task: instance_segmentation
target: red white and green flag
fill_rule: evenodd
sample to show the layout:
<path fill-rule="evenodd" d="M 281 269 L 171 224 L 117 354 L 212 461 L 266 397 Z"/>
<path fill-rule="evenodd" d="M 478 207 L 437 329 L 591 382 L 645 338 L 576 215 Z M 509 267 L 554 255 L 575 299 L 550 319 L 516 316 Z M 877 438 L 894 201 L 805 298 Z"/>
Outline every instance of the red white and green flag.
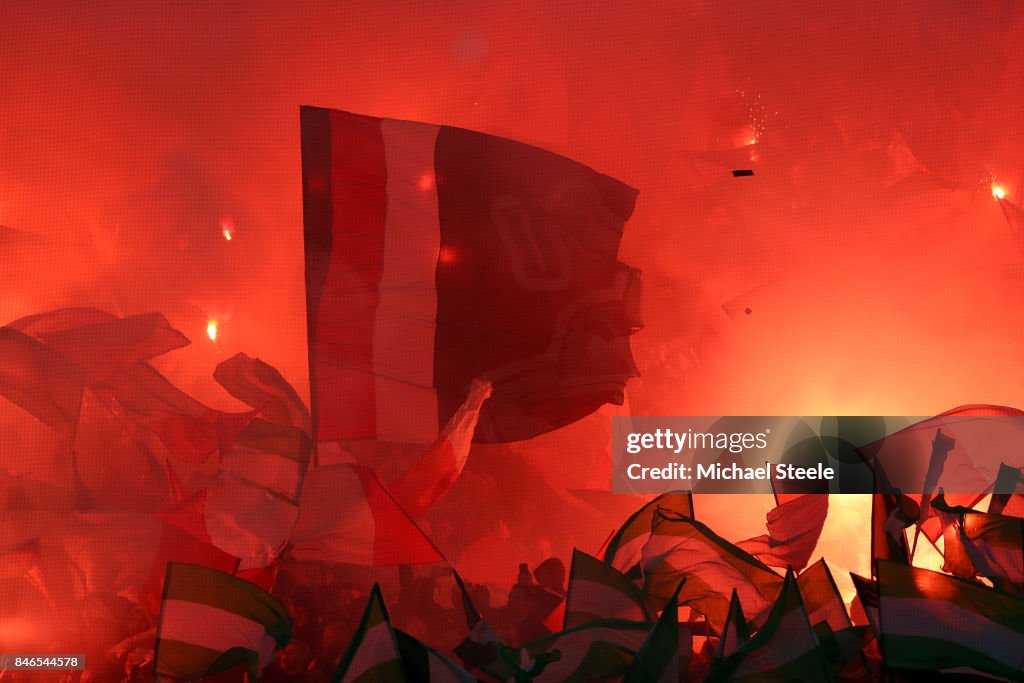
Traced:
<path fill-rule="evenodd" d="M 157 631 L 154 655 L 156 673 L 180 679 L 193 680 L 243 664 L 253 680 L 258 680 L 262 672 L 271 662 L 275 651 L 289 642 L 294 624 L 286 609 L 272 596 L 254 584 L 215 570 L 195 565 L 171 563 L 168 568 Z"/>
<path fill-rule="evenodd" d="M 681 673 L 686 673 L 692 651 L 692 635 L 687 628 L 681 628 L 678 619 L 678 600 L 674 595 L 666 605 L 653 628 L 639 649 L 633 662 L 623 679 L 623 683 L 679 683 Z"/>
<path fill-rule="evenodd" d="M 981 672 L 1013 679 L 1024 678 L 1024 598 L 1016 597 L 957 577 L 888 561 L 879 561 L 877 569 L 879 596 L 880 641 L 885 663 L 892 668 L 932 671 L 967 667 Z"/>
<path fill-rule="evenodd" d="M 642 551 L 643 592 L 656 603 L 662 604 L 670 598 L 680 581 L 686 580 L 679 594 L 680 604 L 685 604 L 702 613 L 713 627 L 720 629 L 727 619 L 731 593 L 736 590 L 753 624 L 762 624 L 781 590 L 783 578 L 753 556 L 718 536 L 705 525 L 692 519 L 657 510 L 653 530 Z"/>
<path fill-rule="evenodd" d="M 638 565 L 642 558 L 642 549 L 649 539 L 655 522 L 655 512 L 659 509 L 669 510 L 680 516 L 693 517 L 694 513 L 692 496 L 689 492 L 677 491 L 659 495 L 631 515 L 607 543 L 603 560 L 625 574 Z"/>
<path fill-rule="evenodd" d="M 734 589 L 731 597 L 728 616 L 720 634 L 716 655 L 716 659 L 723 659 L 729 657 L 748 641 L 750 637 L 750 631 L 749 626 L 743 614 L 742 607 L 737 593 Z"/>
<path fill-rule="evenodd" d="M 622 619 L 647 622 L 653 620 L 653 616 L 646 607 L 644 596 L 634 584 L 613 567 L 579 550 L 574 550 L 566 598 L 563 628 L 568 629 L 603 619 Z"/>
<path fill-rule="evenodd" d="M 706 681 L 830 681 L 832 677 L 827 661 L 809 621 L 794 574 L 791 570 L 786 577 L 779 596 L 763 626 L 744 644 L 713 666 Z"/>
<path fill-rule="evenodd" d="M 508 672 L 504 680 L 514 677 L 516 669 L 522 672 L 537 671 L 532 680 L 538 683 L 562 683 L 566 681 L 614 680 L 626 672 L 651 632 L 655 624 L 620 620 L 605 620 L 550 635 L 527 644 L 519 651 L 508 649 L 500 650 L 504 667 L 496 669 L 493 673 Z M 551 655 L 558 651 L 557 659 Z"/>

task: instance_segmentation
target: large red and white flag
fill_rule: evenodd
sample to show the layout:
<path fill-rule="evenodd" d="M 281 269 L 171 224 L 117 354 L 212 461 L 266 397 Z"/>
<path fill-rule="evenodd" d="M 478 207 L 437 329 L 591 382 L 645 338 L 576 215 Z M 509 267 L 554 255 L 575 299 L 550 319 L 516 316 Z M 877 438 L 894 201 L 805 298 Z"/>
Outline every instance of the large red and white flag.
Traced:
<path fill-rule="evenodd" d="M 508 442 L 546 433 L 588 415 L 605 403 L 622 403 L 626 381 L 637 373 L 629 348 L 629 335 L 639 327 L 639 272 L 618 261 L 619 242 L 637 196 L 636 190 L 569 159 L 522 143 L 457 128 L 376 118 L 305 106 L 301 113 L 307 298 L 312 409 L 317 442 L 356 439 L 431 443 L 463 402 L 474 379 L 492 380 L 495 392 L 481 410 L 476 442 Z"/>

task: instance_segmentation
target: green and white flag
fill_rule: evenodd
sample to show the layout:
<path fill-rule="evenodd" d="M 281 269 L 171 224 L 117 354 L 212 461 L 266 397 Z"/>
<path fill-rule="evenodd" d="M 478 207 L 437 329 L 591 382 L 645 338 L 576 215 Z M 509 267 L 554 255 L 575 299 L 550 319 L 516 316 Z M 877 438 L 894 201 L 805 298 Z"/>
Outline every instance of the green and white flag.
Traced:
<path fill-rule="evenodd" d="M 646 607 L 643 595 L 636 586 L 615 568 L 579 550 L 574 550 L 566 598 L 564 628 L 569 629 L 602 619 L 621 619 L 646 622 L 654 620 Z"/>
<path fill-rule="evenodd" d="M 608 543 L 603 560 L 626 575 L 642 560 L 642 549 L 650 537 L 655 521 L 655 513 L 660 509 L 667 510 L 685 517 L 693 517 L 694 511 L 691 493 L 678 491 L 663 494 L 652 500 L 629 517 Z"/>
<path fill-rule="evenodd" d="M 366 608 L 357 630 L 332 678 L 332 683 L 365 683 L 376 682 L 399 683 L 407 680 L 402 663 L 402 658 L 395 632 L 392 628 L 378 585 L 374 585 Z"/>
<path fill-rule="evenodd" d="M 680 629 L 678 618 L 678 603 L 676 594 L 667 603 L 654 627 L 641 646 L 632 664 L 623 679 L 623 683 L 679 683 L 680 673 L 687 671 L 690 655 L 692 651 L 692 634 L 686 629 Z"/>
<path fill-rule="evenodd" d="M 275 598 L 254 584 L 219 571 L 196 565 L 169 562 L 167 572 L 154 653 L 156 673 L 186 680 L 193 680 L 243 664 L 257 681 L 263 669 L 271 663 L 275 650 L 286 645 L 290 639 L 294 623 L 287 611 Z"/>
<path fill-rule="evenodd" d="M 663 606 L 682 580 L 687 580 L 678 596 L 680 602 L 702 613 L 715 629 L 721 629 L 727 618 L 730 597 L 734 588 L 741 599 L 749 621 L 755 625 L 763 624 L 781 589 L 783 578 L 747 552 L 720 537 L 705 525 L 693 519 L 658 509 L 653 516 L 654 526 L 642 550 L 643 592 L 657 606 Z"/>
<path fill-rule="evenodd" d="M 780 594 L 762 628 L 732 654 L 714 665 L 706 680 L 710 683 L 716 681 L 831 681 L 832 677 L 824 654 L 808 619 L 794 574 L 791 569 L 787 574 Z"/>
<path fill-rule="evenodd" d="M 723 659 L 730 656 L 749 640 L 750 636 L 749 627 L 743 613 L 740 601 L 737 593 L 734 588 L 732 595 L 727 619 L 720 636 L 716 655 L 716 659 Z"/>
<path fill-rule="evenodd" d="M 484 669 L 490 676 L 502 681 L 531 681 L 535 683 L 586 683 L 593 680 L 614 680 L 625 674 L 655 624 L 614 620 L 604 620 L 549 635 L 518 648 L 499 647 L 499 659 Z"/>
<path fill-rule="evenodd" d="M 889 667 L 931 671 L 967 667 L 983 672 L 1016 680 L 1024 678 L 1024 599 L 941 573 L 887 561 L 878 561 L 877 567 L 881 645 L 885 662 Z"/>
<path fill-rule="evenodd" d="M 428 681 L 432 683 L 477 683 L 477 679 L 463 668 L 441 653 L 411 636 L 397 629 L 393 629 L 405 670 L 412 679 L 418 681 Z"/>
<path fill-rule="evenodd" d="M 407 681 L 438 683 L 475 683 L 477 679 L 444 655 L 410 635 L 392 627 L 382 597 L 379 586 L 375 585 L 358 629 L 341 661 L 331 681 L 370 683 L 403 683 Z"/>

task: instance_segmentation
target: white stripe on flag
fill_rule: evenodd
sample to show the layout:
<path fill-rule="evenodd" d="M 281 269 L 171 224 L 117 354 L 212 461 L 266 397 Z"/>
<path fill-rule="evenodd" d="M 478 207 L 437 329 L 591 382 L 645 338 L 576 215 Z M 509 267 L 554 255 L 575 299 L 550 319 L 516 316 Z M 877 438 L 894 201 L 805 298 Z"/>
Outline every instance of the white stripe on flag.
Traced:
<path fill-rule="evenodd" d="M 226 610 L 195 602 L 171 599 L 167 599 L 162 603 L 159 636 L 161 640 L 176 641 L 206 648 L 219 652 L 225 652 L 230 649 L 240 647 L 260 653 L 260 664 L 264 666 L 264 657 L 268 665 L 276 645 L 262 624 Z"/>
<path fill-rule="evenodd" d="M 382 440 L 422 443 L 431 443 L 438 434 L 437 400 L 433 385 L 435 323 L 437 304 L 435 276 L 440 247 L 440 229 L 434 171 L 434 156 L 439 127 L 425 124 L 385 120 L 381 124 L 387 171 L 387 202 L 382 269 L 375 323 L 373 349 L 377 437 Z"/>
<path fill-rule="evenodd" d="M 955 642 L 983 654 L 1012 668 L 1020 668 L 1024 662 L 1021 646 L 1024 636 L 1021 632 L 1012 629 L 952 602 L 932 599 L 892 597 L 882 596 L 880 612 L 882 621 L 881 628 L 884 635 L 922 637 Z"/>
<path fill-rule="evenodd" d="M 386 622 L 381 622 L 366 631 L 361 641 L 342 682 L 355 680 L 361 675 L 370 669 L 386 662 L 399 659 L 390 625 Z"/>

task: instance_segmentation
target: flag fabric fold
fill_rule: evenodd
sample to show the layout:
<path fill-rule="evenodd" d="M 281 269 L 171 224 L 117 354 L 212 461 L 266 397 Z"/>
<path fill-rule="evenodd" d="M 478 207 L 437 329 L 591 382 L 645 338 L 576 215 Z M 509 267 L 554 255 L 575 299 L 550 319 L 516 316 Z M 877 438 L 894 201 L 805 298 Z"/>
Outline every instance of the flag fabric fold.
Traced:
<path fill-rule="evenodd" d="M 944 571 L 969 579 L 979 575 L 991 579 L 995 587 L 1007 592 L 1024 596 L 1024 519 L 1002 515 L 985 513 L 961 506 L 949 506 L 941 493 L 931 503 L 938 514 L 950 517 L 950 521 L 945 525 L 944 540 Z"/>
<path fill-rule="evenodd" d="M 811 624 L 813 626 L 825 621 L 833 632 L 838 632 L 853 626 L 844 602 L 828 566 L 823 557 L 800 573 L 797 579 L 798 586 Z"/>
<path fill-rule="evenodd" d="M 748 618 L 755 626 L 763 623 L 782 587 L 783 578 L 748 553 L 718 536 L 705 525 L 692 519 L 657 510 L 653 530 L 643 549 L 643 592 L 660 607 L 669 599 L 680 581 L 686 580 L 678 596 L 681 604 L 686 604 L 702 613 L 713 627 L 720 629 L 727 619 L 731 593 L 735 589 L 748 612 Z"/>
<path fill-rule="evenodd" d="M 85 308 L 72 308 L 52 311 L 19 319 L 8 326 L 31 336 L 64 356 L 83 371 L 87 382 L 92 383 L 101 381 L 117 370 L 148 360 L 188 345 L 190 341 L 170 324 L 161 313 L 153 312 L 120 318 L 97 309 Z"/>
<path fill-rule="evenodd" d="M 613 567 L 577 549 L 573 553 L 565 605 L 563 629 L 568 629 L 603 619 L 622 619 L 647 622 L 653 620 L 653 616 L 646 607 L 644 596 L 635 585 Z"/>
<path fill-rule="evenodd" d="M 148 363 L 140 362 L 119 370 L 91 388 L 97 397 L 104 401 L 109 409 L 124 420 L 154 433 L 172 455 L 190 463 L 201 463 L 215 452 L 228 450 L 234 439 L 255 416 L 255 412 L 229 413 L 210 408 L 180 390 Z"/>
<path fill-rule="evenodd" d="M 688 630 L 680 626 L 678 616 L 678 587 L 676 593 L 669 600 L 654 626 L 640 647 L 633 662 L 623 678 L 623 683 L 679 683 L 681 672 L 686 672 L 690 653 L 692 652 L 692 637 Z"/>
<path fill-rule="evenodd" d="M 799 495 L 779 505 L 767 513 L 768 534 L 742 541 L 736 545 L 770 566 L 785 568 L 791 566 L 797 571 L 804 570 L 822 532 L 828 511 L 828 493 Z"/>
<path fill-rule="evenodd" d="M 780 594 L 763 626 L 745 643 L 739 647 L 729 656 L 715 664 L 705 680 L 710 683 L 718 681 L 831 681 L 832 677 L 827 661 L 807 616 L 794 573 L 789 571 L 784 581 Z"/>
<path fill-rule="evenodd" d="M 486 381 L 474 381 L 467 398 L 451 418 L 437 439 L 419 459 L 401 476 L 396 480 L 388 482 L 388 489 L 406 512 L 411 516 L 415 517 L 423 513 L 446 494 L 460 476 L 467 461 L 482 407 L 492 391 L 491 383 Z"/>
<path fill-rule="evenodd" d="M 990 502 L 989 512 L 993 514 L 1000 514 L 1024 518 L 1024 472 L 1020 469 L 1001 463 Z"/>
<path fill-rule="evenodd" d="M 357 465 L 341 464 L 315 468 L 306 478 L 299 501 L 299 516 L 291 535 L 290 555 L 296 559 L 379 566 L 386 565 L 431 563 L 444 561 L 440 553 L 383 486 L 373 471 Z"/>
<path fill-rule="evenodd" d="M 660 495 L 649 502 L 628 518 L 607 543 L 603 560 L 626 575 L 642 560 L 642 549 L 650 537 L 654 525 L 656 512 L 659 508 L 668 510 L 682 517 L 694 517 L 694 512 L 692 496 L 689 492 L 677 491 Z"/>
<path fill-rule="evenodd" d="M 240 431 L 222 454 L 220 467 L 236 477 L 275 493 L 292 502 L 297 501 L 309 463 L 312 443 L 307 433 L 297 428 L 269 422 L 257 417 L 250 422 Z"/>
<path fill-rule="evenodd" d="M 308 435 L 312 433 L 311 418 L 308 409 L 293 387 L 283 377 L 277 369 L 261 360 L 239 353 L 216 366 L 213 378 L 233 396 L 253 408 L 266 421 L 273 424 L 298 429 Z"/>
<path fill-rule="evenodd" d="M 0 327 L 0 394 L 14 403 L 59 434 L 71 439 L 77 429 L 86 373 L 63 355 L 34 338 L 12 327 Z"/>

